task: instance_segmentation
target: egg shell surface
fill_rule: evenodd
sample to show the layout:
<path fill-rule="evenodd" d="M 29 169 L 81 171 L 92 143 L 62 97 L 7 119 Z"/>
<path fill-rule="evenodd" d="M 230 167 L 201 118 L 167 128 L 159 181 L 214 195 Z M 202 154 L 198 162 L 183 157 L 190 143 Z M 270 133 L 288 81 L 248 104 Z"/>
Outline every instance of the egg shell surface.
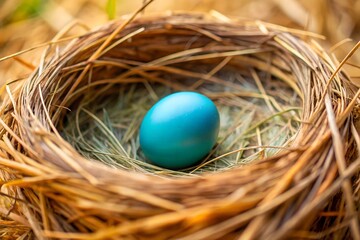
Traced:
<path fill-rule="evenodd" d="M 174 170 L 186 168 L 192 166 L 202 160 L 209 152 L 215 144 L 218 136 L 220 121 L 219 113 L 214 103 L 207 97 L 201 94 L 194 92 L 179 92 L 167 96 L 155 104 L 146 114 L 140 126 L 140 146 L 145 156 L 153 163 L 158 166 Z"/>

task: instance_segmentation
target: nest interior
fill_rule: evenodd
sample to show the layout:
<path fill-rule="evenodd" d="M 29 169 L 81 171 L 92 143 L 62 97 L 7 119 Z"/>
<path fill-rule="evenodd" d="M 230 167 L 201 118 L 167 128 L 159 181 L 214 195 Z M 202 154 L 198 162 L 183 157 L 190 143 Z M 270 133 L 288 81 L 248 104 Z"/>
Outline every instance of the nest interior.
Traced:
<path fill-rule="evenodd" d="M 11 89 L 1 108 L 1 153 L 0 164 L 4 167 L 0 170 L 2 199 L 0 209 L 4 216 L 4 227 L 0 232 L 5 236 L 75 239 L 221 239 L 272 239 L 310 237 L 357 237 L 359 233 L 357 214 L 359 189 L 358 170 L 360 162 L 357 158 L 359 136 L 356 130 L 353 111 L 357 103 L 356 90 L 345 73 L 337 70 L 337 63 L 312 39 L 313 34 L 254 21 L 222 21 L 202 15 L 177 14 L 168 16 L 140 18 L 130 22 L 116 21 L 82 36 L 65 45 L 55 44 L 48 48 L 41 64 L 30 78 Z M 160 97 L 174 91 L 197 90 L 214 99 L 224 117 L 221 141 L 204 164 L 184 172 L 171 172 L 153 167 L 142 160 L 137 141 L 137 127 L 147 108 Z M 102 160 L 104 164 L 90 159 Z"/>
<path fill-rule="evenodd" d="M 136 51 L 147 52 L 149 46 L 138 41 L 144 41 L 141 36 L 123 45 L 113 57 L 104 56 L 95 68 L 100 68 L 91 74 L 91 84 L 85 83 L 86 87 L 79 90 L 75 107 L 69 107 L 73 113 L 67 113 L 65 120 L 60 122 L 62 127 L 61 135 L 84 156 L 89 159 L 96 159 L 108 165 L 128 170 L 166 175 L 188 175 L 225 170 L 276 154 L 280 150 L 290 145 L 300 123 L 301 101 L 297 94 L 284 82 L 263 71 L 243 65 L 235 57 L 240 55 L 263 51 L 258 48 L 254 49 L 244 49 L 239 46 L 220 48 L 207 39 L 197 39 L 194 47 L 186 38 L 178 44 L 175 54 L 157 48 L 157 53 L 145 58 L 134 51 L 133 45 L 144 47 Z M 145 113 L 160 98 L 176 91 L 199 91 L 215 101 L 221 116 L 221 126 L 219 140 L 217 145 L 203 163 L 180 172 L 162 169 L 147 163 L 139 147 L 138 130 Z M 128 51 L 132 50 L 133 65 L 117 66 L 122 61 L 123 50 Z M 175 41 L 168 35 L 158 41 Z M 111 79 L 103 78 L 102 74 L 111 72 Z M 265 51 L 263 58 L 270 59 L 271 55 Z M 136 67 L 145 73 L 137 73 Z M 193 70 L 194 63 L 198 66 Z M 145 62 L 148 66 L 143 69 Z"/>

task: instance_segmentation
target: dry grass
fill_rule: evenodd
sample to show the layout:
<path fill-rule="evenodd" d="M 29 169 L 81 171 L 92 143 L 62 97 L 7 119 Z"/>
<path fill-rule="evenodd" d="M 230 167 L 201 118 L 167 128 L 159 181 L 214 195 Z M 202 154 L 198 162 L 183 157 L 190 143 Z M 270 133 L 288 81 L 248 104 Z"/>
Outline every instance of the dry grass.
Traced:
<path fill-rule="evenodd" d="M 199 166 L 180 172 L 171 172 L 146 163 L 144 157 L 139 149 L 138 130 L 142 119 L 149 108 L 161 97 L 171 93 L 175 90 L 170 87 L 138 79 L 133 81 L 141 83 L 114 86 L 109 94 L 102 91 L 96 92 L 89 98 L 82 99 L 74 113 L 68 114 L 62 136 L 84 156 L 89 159 L 96 159 L 109 165 L 127 170 L 160 174 L 197 174 L 210 171 L 217 171 L 230 169 L 249 162 L 273 155 L 279 151 L 280 147 L 285 148 L 297 131 L 300 117 L 300 102 L 295 93 L 282 82 L 272 79 L 264 73 L 256 78 L 263 79 L 258 86 L 251 80 L 251 76 L 246 76 L 246 72 L 224 67 L 221 71 L 218 66 L 222 66 L 224 62 L 229 62 L 233 57 L 226 57 L 222 59 L 217 58 L 214 62 L 203 66 L 199 73 L 205 74 L 219 69 L 218 73 L 211 76 L 226 80 L 227 85 L 233 84 L 238 89 L 233 89 L 228 86 L 218 85 L 202 79 L 190 78 L 177 80 L 172 74 L 165 74 L 162 79 L 181 86 L 178 90 L 184 90 L 199 91 L 211 97 L 216 103 L 220 112 L 221 120 L 221 126 L 218 146 L 214 149 L 205 162 Z M 258 87 L 262 87 L 266 85 L 266 92 L 261 93 Z M 109 60 L 107 64 L 116 65 L 116 60 Z M 192 65 L 185 67 L 190 70 Z M 163 65 L 169 65 L 165 61 Z M 254 70 L 253 74 L 257 74 Z"/>
<path fill-rule="evenodd" d="M 354 44 L 350 39 L 356 40 L 360 38 L 360 2 L 356 0 L 318 0 L 314 1 L 302 0 L 226 0 L 225 2 L 216 0 L 157 0 L 146 10 L 145 14 L 156 12 L 173 11 L 198 11 L 207 13 L 214 10 L 223 14 L 251 20 L 261 20 L 318 33 L 326 36 L 326 41 L 321 42 L 322 46 L 328 49 L 340 59 L 346 55 Z M 64 0 L 50 1 L 28 0 L 4 0 L 0 9 L 0 26 L 1 30 L 0 41 L 0 57 L 33 47 L 48 41 L 70 24 L 75 23 L 81 23 L 81 25 L 74 29 L 69 36 L 85 32 L 82 27 L 89 28 L 103 24 L 107 21 L 106 4 L 107 0 Z M 26 67 L 17 60 L 0 63 L 0 73 L 2 77 L 0 83 L 9 82 L 15 79 L 26 78 L 33 69 Z M 117 4 L 117 16 L 131 13 L 141 5 L 143 0 L 126 1 L 116 0 Z M 34 66 L 38 66 L 43 48 L 28 54 L 22 56 L 22 60 Z M 357 72 L 358 69 L 347 64 L 346 69 L 354 82 L 360 86 L 360 79 Z M 360 56 L 357 52 L 349 63 L 360 65 Z M 20 5 L 24 4 L 35 3 L 30 9 L 39 9 L 30 11 Z M 43 4 L 38 7 L 37 2 L 41 2 Z"/>
<path fill-rule="evenodd" d="M 359 93 L 345 73 L 339 70 L 345 61 L 340 64 L 326 54 L 312 38 L 313 34 L 256 21 L 240 21 L 215 19 L 205 15 L 181 15 L 159 16 L 114 22 L 63 45 L 59 43 L 49 46 L 43 55 L 40 65 L 29 78 L 10 89 L 2 105 L 0 155 L 2 190 L 1 212 L 6 215 L 0 234 L 6 239 L 15 236 L 29 238 L 96 239 L 122 238 L 127 239 L 232 239 L 329 238 L 360 238 L 357 214 L 359 187 L 358 177 L 360 161 L 358 157 L 359 136 L 355 126 L 353 109 L 357 106 Z M 251 102 L 257 106 L 240 116 L 249 116 L 256 107 L 269 110 L 270 114 L 263 110 L 264 122 L 253 122 L 247 127 L 249 136 L 256 133 L 256 148 L 264 148 L 256 153 L 257 161 L 219 172 L 175 178 L 162 176 L 161 172 L 141 173 L 146 167 L 132 171 L 120 169 L 134 167 L 132 159 L 121 159 L 121 167 L 114 169 L 96 161 L 89 161 L 59 135 L 67 131 L 67 139 L 86 137 L 89 131 L 100 132 L 118 125 L 132 124 L 133 118 L 128 122 L 115 122 L 118 113 L 125 114 L 130 107 L 103 115 L 105 109 L 112 106 L 105 101 L 112 101 L 115 105 L 126 100 L 117 101 L 115 96 L 129 97 L 129 102 L 148 104 L 166 91 L 174 91 L 193 88 L 212 97 L 225 113 L 238 114 Z M 295 128 L 279 143 L 282 147 L 268 157 L 264 146 L 264 130 L 274 129 L 274 125 L 286 126 L 286 119 L 289 127 Z M 134 158 L 135 124 L 120 139 L 122 147 L 116 145 L 116 155 Z M 243 141 L 236 142 L 233 148 L 237 153 L 245 152 Z M 150 92 L 148 97 L 136 96 L 136 89 Z M 301 112 L 289 110 L 301 100 Z M 101 137 L 100 133 L 94 141 L 82 141 L 91 144 L 91 150 Z M 81 129 L 84 121 L 98 128 Z M 242 126 L 229 120 L 224 123 L 236 127 Z M 117 139 L 108 143 L 119 144 Z M 277 143 L 268 139 L 269 145 Z M 294 102 L 285 96 L 293 96 Z M 270 88 L 273 83 L 278 89 Z M 221 138 L 226 141 L 226 133 Z M 133 164 L 128 167 L 124 162 Z M 95 157 L 93 152 L 88 157 Z"/>

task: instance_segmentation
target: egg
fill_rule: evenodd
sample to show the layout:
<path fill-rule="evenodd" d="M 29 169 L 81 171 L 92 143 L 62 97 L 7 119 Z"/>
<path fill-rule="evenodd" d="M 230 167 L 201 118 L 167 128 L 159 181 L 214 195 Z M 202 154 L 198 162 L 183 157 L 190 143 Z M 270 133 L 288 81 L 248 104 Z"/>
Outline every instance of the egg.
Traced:
<path fill-rule="evenodd" d="M 219 113 L 214 103 L 207 97 L 201 94 L 194 92 L 178 92 L 169 95 L 157 102 L 146 114 L 141 124 L 139 136 L 140 140 L 140 146 L 146 158 L 156 165 L 173 170 L 183 169 L 194 165 L 203 159 L 210 151 L 215 144 L 218 136 L 220 121 Z"/>

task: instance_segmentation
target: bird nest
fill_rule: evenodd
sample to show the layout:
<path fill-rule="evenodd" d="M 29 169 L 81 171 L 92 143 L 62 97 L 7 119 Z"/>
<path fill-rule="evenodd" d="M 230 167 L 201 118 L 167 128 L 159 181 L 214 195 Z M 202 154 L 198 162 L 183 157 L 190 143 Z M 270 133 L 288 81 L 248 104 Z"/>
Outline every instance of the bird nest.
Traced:
<path fill-rule="evenodd" d="M 258 21 L 241 21 L 191 14 L 174 14 L 116 21 L 81 36 L 66 44 L 61 41 L 51 44 L 45 52 L 40 65 L 29 78 L 13 87 L 9 86 L 1 108 L 1 152 L 0 163 L 2 228 L 0 232 L 4 239 L 16 237 L 47 239 L 260 239 L 358 237 L 359 229 L 357 217 L 359 186 L 359 161 L 357 157 L 359 142 L 354 112 L 357 105 L 357 93 L 346 74 L 337 68 L 338 64 L 313 39 L 316 35 L 308 32 L 289 29 Z M 152 104 L 169 93 L 183 90 L 200 92 L 212 98 L 219 109 L 222 123 L 218 143 L 202 163 L 189 169 L 174 171 L 159 168 L 148 163 L 139 149 L 138 128 L 142 118 Z"/>

